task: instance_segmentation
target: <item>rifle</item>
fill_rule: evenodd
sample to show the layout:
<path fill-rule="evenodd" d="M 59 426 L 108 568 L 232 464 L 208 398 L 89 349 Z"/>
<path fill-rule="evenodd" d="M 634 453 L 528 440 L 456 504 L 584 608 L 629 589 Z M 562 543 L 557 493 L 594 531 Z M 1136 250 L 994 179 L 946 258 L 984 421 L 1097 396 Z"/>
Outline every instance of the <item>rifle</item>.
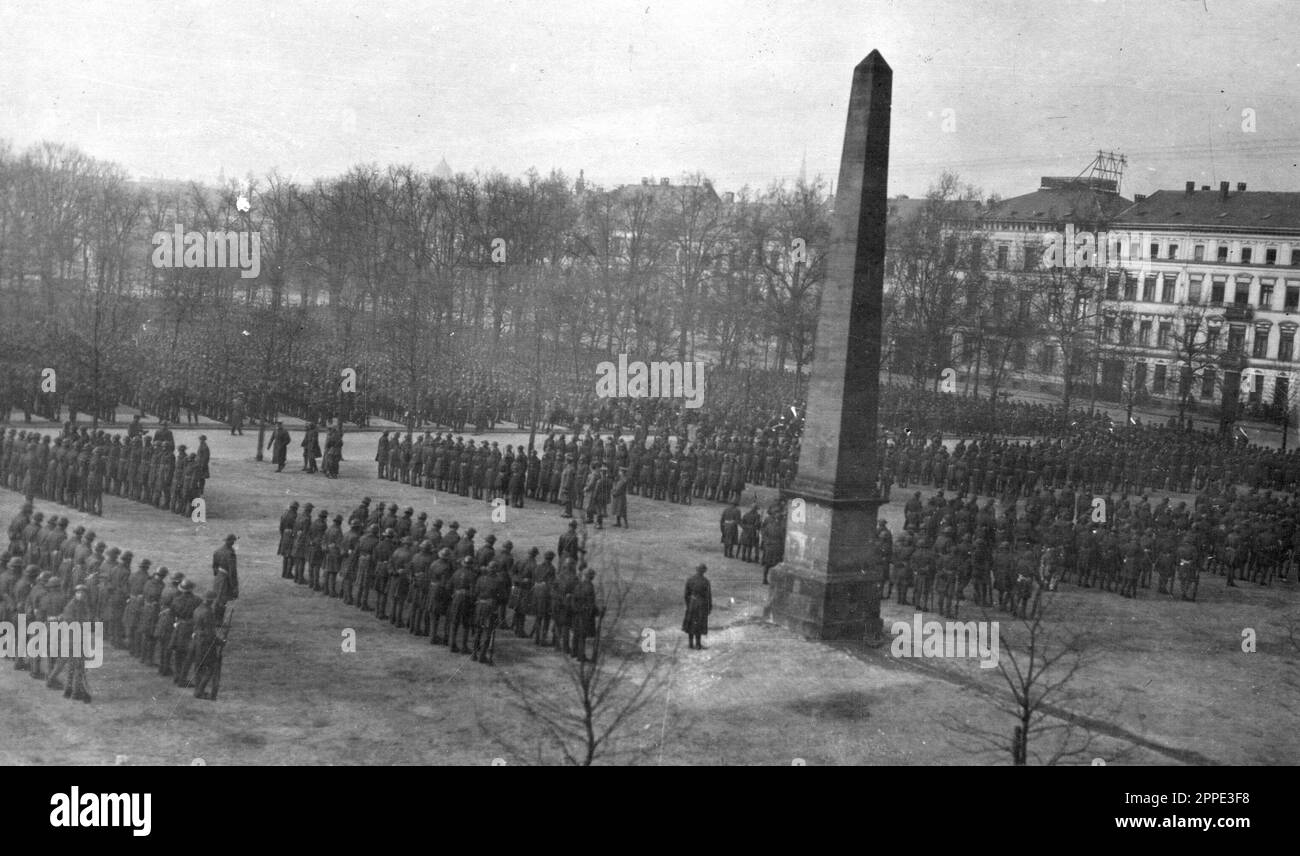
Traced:
<path fill-rule="evenodd" d="M 230 630 L 232 625 L 234 608 L 233 604 L 227 602 L 222 623 L 218 627 L 212 643 L 210 645 L 204 659 L 208 656 L 215 656 L 215 661 L 212 666 L 213 671 L 211 681 L 212 686 L 211 693 L 213 701 L 217 698 L 220 686 L 224 647 L 228 640 Z"/>

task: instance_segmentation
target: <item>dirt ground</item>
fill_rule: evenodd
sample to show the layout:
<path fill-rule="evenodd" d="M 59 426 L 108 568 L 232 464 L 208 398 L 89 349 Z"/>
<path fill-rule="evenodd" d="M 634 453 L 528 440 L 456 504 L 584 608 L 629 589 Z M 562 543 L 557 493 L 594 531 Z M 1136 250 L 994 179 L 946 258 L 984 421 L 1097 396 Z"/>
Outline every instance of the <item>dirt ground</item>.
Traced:
<path fill-rule="evenodd" d="M 291 499 L 347 514 L 363 496 L 400 503 L 514 541 L 517 553 L 535 545 L 549 550 L 566 527 L 555 505 L 531 503 L 493 524 L 489 504 L 376 480 L 372 462 L 376 434 L 349 435 L 340 480 L 304 474 L 292 457 L 284 474 L 253 460 L 256 432 L 235 438 L 219 428 L 206 431 L 213 452 L 206 525 L 108 496 L 102 520 L 63 511 L 75 525 L 86 522 L 101 539 L 208 583 L 213 551 L 227 532 L 238 533 L 241 591 L 218 702 L 199 700 L 115 649 L 90 676 L 93 705 L 74 703 L 9 667 L 1 668 L 0 761 L 7 764 L 480 764 L 529 762 L 505 749 L 504 742 L 533 753 L 542 740 L 542 725 L 514 706 L 506 678 L 561 701 L 569 699 L 559 653 L 500 634 L 495 668 L 485 667 L 279 577 L 276 524 Z M 759 566 L 721 557 L 716 503 L 681 506 L 629 497 L 632 530 L 591 531 L 589 545 L 632 586 L 628 611 L 620 625 L 639 672 L 659 661 L 667 688 L 621 730 L 624 746 L 642 750 L 641 762 L 669 764 L 943 764 L 1008 763 L 1009 754 L 978 754 L 975 741 L 952 722 L 1009 736 L 1016 722 L 997 708 L 1009 695 L 998 669 L 982 670 L 974 661 L 894 659 L 888 641 L 875 647 L 812 644 L 762 620 L 767 594 Z M 1296 731 L 1300 652 L 1286 634 L 1300 614 L 1294 583 L 1227 589 L 1218 577 L 1204 580 L 1197 604 L 1143 593 L 1137 601 L 1065 585 L 1052 602 L 1053 617 L 1094 634 L 1089 663 L 1056 701 L 1065 712 L 1086 716 L 1098 739 L 1074 763 L 1300 764 L 1300 739 Z M 686 651 L 680 631 L 683 582 L 698 561 L 707 561 L 716 605 L 704 651 Z M 906 491 L 897 488 L 882 514 L 898 533 Z M 885 626 L 913 619 L 913 608 L 889 603 L 884 609 Z M 0 521 L 12 519 L 22 497 L 0 489 Z M 639 652 L 644 627 L 656 630 L 655 653 Z M 344 652 L 341 641 L 347 628 L 356 631 L 356 652 Z M 1242 652 L 1243 630 L 1254 630 L 1257 651 Z M 496 432 L 489 437 L 503 446 L 526 435 Z M 199 432 L 181 430 L 176 439 L 193 447 Z M 1009 615 L 988 615 L 1008 627 Z"/>

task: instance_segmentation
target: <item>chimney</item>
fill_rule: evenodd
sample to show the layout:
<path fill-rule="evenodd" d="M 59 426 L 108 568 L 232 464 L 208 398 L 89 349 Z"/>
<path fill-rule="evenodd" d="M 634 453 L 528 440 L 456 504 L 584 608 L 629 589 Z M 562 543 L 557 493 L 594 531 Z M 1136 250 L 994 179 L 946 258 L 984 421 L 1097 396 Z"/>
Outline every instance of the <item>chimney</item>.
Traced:
<path fill-rule="evenodd" d="M 1185 186 L 1185 190 L 1186 194 L 1190 195 L 1195 192 L 1195 181 L 1187 181 Z"/>
<path fill-rule="evenodd" d="M 725 203 L 729 205 L 734 203 L 735 197 L 735 192 L 726 192 L 724 195 L 724 199 Z"/>
<path fill-rule="evenodd" d="M 643 186 L 647 186 L 651 183 L 649 177 L 641 177 L 641 183 Z"/>
<path fill-rule="evenodd" d="M 1146 194 L 1134 194 L 1134 201 L 1135 203 L 1144 201 L 1146 198 Z"/>
<path fill-rule="evenodd" d="M 666 187 L 670 185 L 670 179 L 666 177 L 660 179 L 660 185 Z"/>
<path fill-rule="evenodd" d="M 1229 194 L 1229 182 L 1223 180 L 1220 184 L 1220 193 L 1221 199 L 1226 200 Z"/>
<path fill-rule="evenodd" d="M 1239 182 L 1237 185 L 1237 192 L 1245 192 L 1247 188 L 1247 184 L 1244 182 Z"/>
<path fill-rule="evenodd" d="M 1201 188 L 1202 191 L 1207 191 L 1211 190 L 1210 185 L 1202 185 Z"/>

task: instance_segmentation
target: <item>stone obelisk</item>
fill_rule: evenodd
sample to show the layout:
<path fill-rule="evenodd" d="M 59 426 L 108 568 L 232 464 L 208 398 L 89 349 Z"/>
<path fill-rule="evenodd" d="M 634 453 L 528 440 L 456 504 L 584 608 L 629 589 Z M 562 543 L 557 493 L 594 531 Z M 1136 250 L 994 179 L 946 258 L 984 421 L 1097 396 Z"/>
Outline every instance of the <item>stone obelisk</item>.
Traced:
<path fill-rule="evenodd" d="M 823 287 L 797 476 L 786 493 L 789 504 L 784 562 L 772 570 L 770 612 L 772 620 L 811 639 L 859 639 L 880 634 L 880 567 L 867 567 L 878 507 L 886 500 L 878 496 L 876 446 L 887 203 L 887 182 L 892 70 L 875 50 L 854 69 L 832 226 L 827 275 Z"/>

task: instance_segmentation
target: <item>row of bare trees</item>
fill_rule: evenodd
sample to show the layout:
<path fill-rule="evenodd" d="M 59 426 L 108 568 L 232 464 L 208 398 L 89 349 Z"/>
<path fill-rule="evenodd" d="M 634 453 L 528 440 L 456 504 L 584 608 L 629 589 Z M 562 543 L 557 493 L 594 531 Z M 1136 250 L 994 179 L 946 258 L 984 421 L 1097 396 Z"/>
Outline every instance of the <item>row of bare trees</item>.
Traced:
<path fill-rule="evenodd" d="M 408 166 L 357 165 L 341 176 L 301 182 L 274 172 L 217 187 L 131 180 L 120 168 L 51 142 L 20 152 L 0 142 L 0 287 L 7 305 L 1 359 L 13 374 L 56 361 L 88 409 L 115 395 L 129 401 L 143 389 L 214 401 L 239 392 L 228 377 L 285 394 L 320 367 L 362 366 L 387 394 L 413 409 L 434 378 L 452 379 L 485 364 L 522 385 L 590 386 L 592 355 L 624 351 L 646 359 L 703 357 L 720 370 L 756 365 L 801 371 L 810 359 L 831 202 L 821 180 L 720 196 L 705 176 L 693 174 L 676 184 L 634 185 L 606 190 L 562 174 L 436 176 Z M 154 267 L 152 237 L 179 225 L 186 231 L 239 231 L 260 235 L 260 276 L 246 279 L 233 268 Z"/>

